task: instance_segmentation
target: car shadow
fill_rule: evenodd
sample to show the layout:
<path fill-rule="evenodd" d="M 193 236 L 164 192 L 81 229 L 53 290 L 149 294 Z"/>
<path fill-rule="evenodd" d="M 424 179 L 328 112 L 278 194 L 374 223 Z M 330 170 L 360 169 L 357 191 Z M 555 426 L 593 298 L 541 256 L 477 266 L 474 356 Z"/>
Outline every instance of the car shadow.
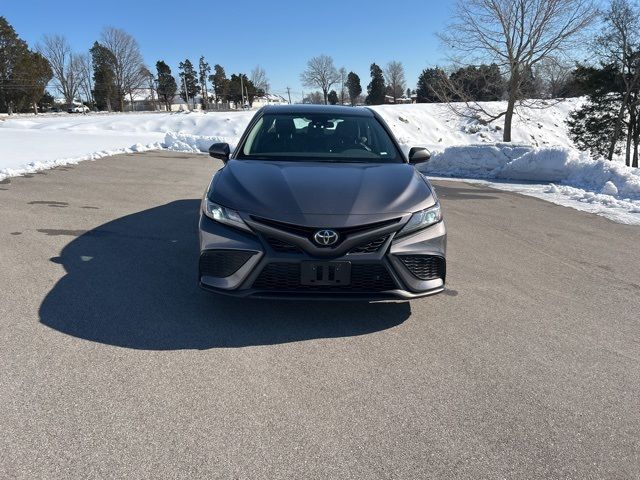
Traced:
<path fill-rule="evenodd" d="M 62 235 L 75 237 L 53 261 L 64 266 L 66 274 L 47 295 L 40 306 L 40 321 L 51 328 L 76 337 L 122 347 L 153 350 L 227 348 L 255 345 L 266 345 L 320 338 L 344 337 L 367 334 L 397 326 L 410 316 L 409 303 L 314 302 L 311 309 L 308 301 L 290 302 L 228 298 L 202 291 L 197 285 L 197 267 L 198 255 L 197 222 L 199 200 L 180 200 L 120 218 L 88 231 L 76 230 L 39 230 L 43 235 Z"/>

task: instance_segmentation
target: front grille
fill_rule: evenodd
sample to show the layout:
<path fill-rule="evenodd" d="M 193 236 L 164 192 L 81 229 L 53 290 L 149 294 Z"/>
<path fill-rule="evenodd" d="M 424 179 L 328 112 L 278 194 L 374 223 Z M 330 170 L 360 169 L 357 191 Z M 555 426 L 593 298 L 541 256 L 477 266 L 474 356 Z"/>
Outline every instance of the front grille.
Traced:
<path fill-rule="evenodd" d="M 199 262 L 200 276 L 222 277 L 227 277 L 231 275 L 241 268 L 256 252 L 237 250 L 206 250 L 201 254 Z"/>
<path fill-rule="evenodd" d="M 411 273 L 416 277 L 422 280 L 430 280 L 440 278 L 444 280 L 446 272 L 446 262 L 444 258 L 438 256 L 416 255 L 402 255 L 398 257 Z"/>
<path fill-rule="evenodd" d="M 364 224 L 350 227 L 336 228 L 324 226 L 312 227 L 296 225 L 258 217 L 252 216 L 252 219 L 265 225 L 290 233 L 308 238 L 312 238 L 313 234 L 320 229 L 330 228 L 336 231 L 342 239 L 350 235 L 376 229 L 381 228 L 395 224 L 399 222 L 402 218 L 397 218 L 374 223 Z"/>
<path fill-rule="evenodd" d="M 299 246 L 274 238 L 270 237 L 266 239 L 271 248 L 275 251 L 281 253 L 303 253 Z"/>
<path fill-rule="evenodd" d="M 307 286 L 300 283 L 300 263 L 282 263 L 269 263 L 262 271 L 253 284 L 253 288 L 264 290 L 326 292 L 380 292 L 397 288 L 393 280 L 385 267 L 379 264 L 351 264 L 351 284 L 342 286 Z"/>
<path fill-rule="evenodd" d="M 386 241 L 388 238 L 388 236 L 385 236 L 378 238 L 365 244 L 360 245 L 353 248 L 349 251 L 350 254 L 359 253 L 372 253 L 377 252 L 380 248 Z"/>

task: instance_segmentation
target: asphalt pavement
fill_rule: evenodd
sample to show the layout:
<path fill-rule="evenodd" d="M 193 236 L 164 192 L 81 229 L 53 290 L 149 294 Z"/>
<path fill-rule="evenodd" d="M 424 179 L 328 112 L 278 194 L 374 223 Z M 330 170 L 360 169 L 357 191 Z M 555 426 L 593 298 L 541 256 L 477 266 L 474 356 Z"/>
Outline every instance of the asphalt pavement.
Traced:
<path fill-rule="evenodd" d="M 0 182 L 0 478 L 49 479 L 67 478 L 376 479 L 475 478 L 567 479 L 640 479 L 640 229 L 532 198 L 460 182 L 435 182 L 449 230 L 447 291 L 440 295 L 410 302 L 381 304 L 265 301 L 221 298 L 197 289 L 197 216 L 201 194 L 219 163 L 204 155 L 150 152 L 101 159 Z"/>

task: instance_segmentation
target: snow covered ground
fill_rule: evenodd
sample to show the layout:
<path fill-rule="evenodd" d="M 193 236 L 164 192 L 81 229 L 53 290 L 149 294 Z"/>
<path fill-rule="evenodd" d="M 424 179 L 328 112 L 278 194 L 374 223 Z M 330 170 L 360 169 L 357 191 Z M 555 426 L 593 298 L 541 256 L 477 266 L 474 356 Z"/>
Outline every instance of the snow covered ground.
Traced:
<path fill-rule="evenodd" d="M 629 168 L 618 162 L 595 160 L 576 150 L 567 134 L 565 123 L 568 113 L 580 103 L 579 98 L 559 103 L 550 103 L 547 109 L 523 109 L 514 120 L 513 144 L 502 144 L 501 124 L 482 125 L 474 121 L 455 115 L 448 106 L 437 104 L 404 105 L 375 107 L 391 127 L 405 151 L 414 146 L 427 146 L 433 153 L 432 159 L 421 167 L 428 176 L 466 179 L 533 196 L 559 204 L 602 215 L 621 223 L 640 224 L 640 170 Z M 0 117 L 0 179 L 65 164 L 121 153 L 161 148 L 190 152 L 206 152 L 211 143 L 222 141 L 235 145 L 254 112 L 216 112 L 212 113 L 148 113 L 32 116 Z M 499 102 L 485 104 L 487 109 L 500 108 Z"/>

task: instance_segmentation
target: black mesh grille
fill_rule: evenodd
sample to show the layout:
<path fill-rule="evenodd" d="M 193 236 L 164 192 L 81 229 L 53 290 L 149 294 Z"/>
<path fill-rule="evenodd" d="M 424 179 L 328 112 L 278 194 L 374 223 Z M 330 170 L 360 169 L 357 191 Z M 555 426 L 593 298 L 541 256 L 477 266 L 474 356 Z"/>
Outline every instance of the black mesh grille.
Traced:
<path fill-rule="evenodd" d="M 302 250 L 297 246 L 281 240 L 271 237 L 266 239 L 273 250 L 280 253 L 302 253 Z"/>
<path fill-rule="evenodd" d="M 200 272 L 200 276 L 227 277 L 239 270 L 255 252 L 236 250 L 207 250 L 201 254 L 199 262 Z"/>
<path fill-rule="evenodd" d="M 378 292 L 397 288 L 393 280 L 385 267 L 379 264 L 351 264 L 351 284 L 343 286 L 309 286 L 300 284 L 300 263 L 269 263 L 262 271 L 253 284 L 253 288 L 264 290 L 295 291 L 324 292 Z"/>
<path fill-rule="evenodd" d="M 446 271 L 446 263 L 444 258 L 437 256 L 415 255 L 403 255 L 398 257 L 411 273 L 418 278 L 422 280 L 428 280 L 440 278 L 444 280 Z"/>
<path fill-rule="evenodd" d="M 379 250 L 382 245 L 384 244 L 388 237 L 389 236 L 384 236 L 369 242 L 365 244 L 360 245 L 350 250 L 349 253 L 373 253 Z"/>

